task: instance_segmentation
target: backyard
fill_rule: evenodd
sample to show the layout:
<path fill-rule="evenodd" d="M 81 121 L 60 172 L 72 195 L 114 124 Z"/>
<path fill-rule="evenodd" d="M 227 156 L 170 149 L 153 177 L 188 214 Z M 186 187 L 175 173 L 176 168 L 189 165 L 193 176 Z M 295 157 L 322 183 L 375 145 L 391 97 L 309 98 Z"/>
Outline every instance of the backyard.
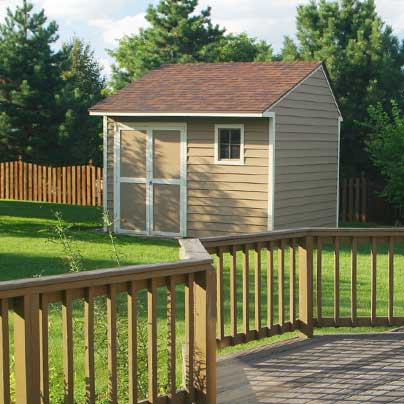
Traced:
<path fill-rule="evenodd" d="M 178 260 L 178 245 L 176 240 L 144 239 L 118 235 L 112 244 L 109 235 L 98 231 L 102 226 L 102 211 L 97 208 L 26 202 L 0 201 L 0 281 L 59 274 L 69 272 L 69 261 L 66 257 L 66 249 L 55 233 L 55 227 L 58 223 L 55 212 L 60 212 L 71 248 L 80 255 L 82 270 L 113 267 L 124 265 Z M 63 356 L 61 304 L 51 304 L 49 311 L 49 343 L 51 403 L 63 402 Z M 108 374 L 105 365 L 107 351 L 105 315 L 105 297 L 99 297 L 96 306 L 96 370 L 98 402 L 107 401 Z M 77 403 L 85 402 L 85 395 L 83 327 L 83 300 L 76 300 L 74 306 L 75 397 Z M 119 394 L 122 401 L 127 401 L 127 315 L 126 294 L 121 294 L 118 300 L 118 363 Z M 159 340 L 158 355 L 160 392 L 165 392 L 167 387 L 167 333 L 166 288 L 159 288 L 158 307 L 158 328 Z M 358 254 L 358 315 L 368 315 L 370 310 L 370 246 L 362 245 Z M 147 376 L 146 293 L 140 294 L 138 363 L 139 375 L 139 391 L 143 397 L 147 391 Z M 323 246 L 323 316 L 333 316 L 333 266 L 334 258 L 331 246 Z M 350 250 L 342 245 L 340 258 L 341 316 L 350 317 Z M 378 248 L 378 275 L 377 315 L 386 315 L 388 282 L 386 269 L 387 255 L 385 245 Z M 184 341 L 184 287 L 177 286 L 177 297 L 177 386 L 181 386 L 182 368 L 181 348 Z M 404 285 L 404 263 L 402 246 L 396 249 L 395 293 L 395 316 L 402 316 L 404 312 L 404 297 L 401 292 Z M 237 274 L 237 311 L 239 328 L 242 323 L 241 257 L 238 257 Z M 229 329 L 229 283 L 228 262 L 226 257 L 224 268 L 226 335 Z M 251 328 L 254 328 L 254 274 L 251 270 L 250 305 Z M 289 302 L 289 261 L 287 258 L 285 270 L 285 301 Z M 262 271 L 262 312 L 264 325 L 266 286 L 265 271 Z M 281 336 L 250 342 L 247 346 L 261 344 L 276 339 L 290 337 L 290 332 Z M 381 331 L 385 328 L 356 328 L 355 331 Z M 274 293 L 275 324 L 277 317 L 277 287 Z M 224 349 L 219 354 L 238 349 L 244 349 L 246 345 Z M 335 332 L 335 328 L 322 328 L 320 332 Z M 262 266 L 266 266 L 266 253 L 262 252 Z M 275 284 L 277 284 L 277 271 L 275 271 Z M 286 303 L 286 319 L 289 311 Z M 338 331 L 354 331 L 347 328 Z M 278 261 L 275 253 L 275 266 Z"/>

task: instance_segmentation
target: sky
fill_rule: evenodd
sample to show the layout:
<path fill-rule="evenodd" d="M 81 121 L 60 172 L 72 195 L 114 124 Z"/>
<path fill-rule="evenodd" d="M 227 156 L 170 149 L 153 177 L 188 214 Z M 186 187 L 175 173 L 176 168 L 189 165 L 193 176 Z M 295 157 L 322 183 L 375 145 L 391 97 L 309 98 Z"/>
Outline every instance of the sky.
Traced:
<path fill-rule="evenodd" d="M 118 39 L 125 35 L 137 33 L 140 27 L 147 27 L 144 17 L 147 4 L 156 4 L 158 0 L 38 0 L 30 0 L 37 9 L 44 9 L 48 17 L 57 21 L 59 28 L 60 41 L 65 41 L 75 35 L 88 41 L 95 51 L 96 56 L 104 68 L 105 75 L 110 75 L 112 60 L 105 49 L 116 49 Z M 260 39 L 264 39 L 271 43 L 277 52 L 281 47 L 284 34 L 293 36 L 295 29 L 296 5 L 308 3 L 309 0 L 199 0 L 199 7 L 212 6 L 212 20 L 229 31 L 235 33 L 245 32 Z M 375 0 L 378 10 L 383 19 L 394 28 L 394 33 L 404 39 L 404 0 Z M 21 0 L 0 0 L 0 21 L 4 18 L 7 7 L 14 8 Z"/>

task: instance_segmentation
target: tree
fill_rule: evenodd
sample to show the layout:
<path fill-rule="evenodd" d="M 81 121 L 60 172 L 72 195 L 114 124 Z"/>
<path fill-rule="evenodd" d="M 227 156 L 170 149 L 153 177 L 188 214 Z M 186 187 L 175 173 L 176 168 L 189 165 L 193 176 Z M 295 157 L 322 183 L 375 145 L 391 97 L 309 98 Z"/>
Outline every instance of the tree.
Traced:
<path fill-rule="evenodd" d="M 89 116 L 88 109 L 103 98 L 103 91 L 105 87 L 105 79 L 102 74 L 102 68 L 96 60 L 90 45 L 75 37 L 69 42 L 63 44 L 61 51 L 61 89 L 57 96 L 57 102 L 60 113 L 60 122 L 57 129 L 58 146 L 53 158 L 58 162 L 67 164 L 73 162 L 80 164 L 86 164 L 90 159 L 99 164 L 101 160 L 102 131 L 100 119 Z"/>
<path fill-rule="evenodd" d="M 140 31 L 138 35 L 126 36 L 119 41 L 118 49 L 108 52 L 117 61 L 112 67 L 113 72 L 111 85 L 114 90 L 118 90 L 131 81 L 139 78 L 149 71 L 166 63 L 208 62 L 270 60 L 272 56 L 272 47 L 265 42 L 250 38 L 246 34 L 234 35 L 225 35 L 225 30 L 211 23 L 210 8 L 206 8 L 199 13 L 195 10 L 198 4 L 198 0 L 161 0 L 157 6 L 149 6 L 145 18 L 150 23 L 150 27 Z"/>
<path fill-rule="evenodd" d="M 324 0 L 316 1 L 312 0 L 309 4 L 298 7 L 297 26 L 297 44 L 290 38 L 286 36 L 281 54 L 282 60 L 321 60 L 325 62 L 344 116 L 342 131 L 341 156 L 343 170 L 348 174 L 369 168 L 370 164 L 365 142 L 367 134 L 362 123 L 366 121 L 368 107 L 380 101 L 385 105 L 392 98 L 400 100 L 404 94 L 404 73 L 402 69 L 404 62 L 404 45 L 393 35 L 391 27 L 385 24 L 378 14 L 373 0 Z"/>
<path fill-rule="evenodd" d="M 225 35 L 219 40 L 207 47 L 206 48 L 206 60 L 214 62 L 239 62 L 262 61 L 269 61 L 273 59 L 273 50 L 271 46 L 264 41 L 258 41 L 254 38 L 249 37 L 246 33 L 243 33 L 238 35 L 231 34 Z"/>
<path fill-rule="evenodd" d="M 114 65 L 112 82 L 114 88 L 120 88 L 129 81 L 140 77 L 150 70 L 167 63 L 178 63 L 204 61 L 205 47 L 222 38 L 223 30 L 212 24 L 210 17 L 210 8 L 206 8 L 199 13 L 196 12 L 198 0 L 163 0 L 156 6 L 149 5 L 145 19 L 150 23 L 151 27 L 140 31 L 139 35 L 127 36 L 120 40 L 118 49 L 109 52 L 116 60 L 118 65 Z"/>
<path fill-rule="evenodd" d="M 53 143 L 54 126 L 53 117 L 55 106 L 54 94 L 57 88 L 59 79 L 58 70 L 58 55 L 51 50 L 51 46 L 57 39 L 57 26 L 55 22 L 48 23 L 43 11 L 32 13 L 33 5 L 24 0 L 21 6 L 17 7 L 14 13 L 8 8 L 6 19 L 0 26 L 0 113 L 2 117 L 0 125 L 4 128 L 0 131 L 0 153 L 7 153 L 8 158 L 15 158 L 19 156 L 28 159 L 45 160 Z"/>
<path fill-rule="evenodd" d="M 404 205 L 404 117 L 397 103 L 392 101 L 392 106 L 391 113 L 386 112 L 381 103 L 370 107 L 368 111 L 370 116 L 369 125 L 371 132 L 368 142 L 368 148 L 372 161 L 379 170 L 385 181 L 384 196 L 394 205 L 403 209 Z"/>

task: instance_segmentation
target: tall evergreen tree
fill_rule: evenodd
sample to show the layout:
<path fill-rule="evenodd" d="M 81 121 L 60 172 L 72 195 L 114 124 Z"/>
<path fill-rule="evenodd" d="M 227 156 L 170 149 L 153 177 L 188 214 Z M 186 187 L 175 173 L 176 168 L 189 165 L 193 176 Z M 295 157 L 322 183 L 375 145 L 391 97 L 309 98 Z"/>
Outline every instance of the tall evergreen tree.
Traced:
<path fill-rule="evenodd" d="M 102 69 L 95 57 L 90 45 L 75 37 L 70 42 L 63 44 L 60 54 L 61 62 L 61 89 L 57 96 L 57 103 L 61 116 L 59 117 L 60 123 L 57 129 L 57 135 L 58 143 L 54 158 L 58 162 L 67 164 L 73 162 L 81 164 L 87 163 L 90 159 L 99 164 L 101 159 L 102 131 L 100 120 L 90 116 L 87 109 L 102 99 L 105 86 L 105 79 L 102 73 Z"/>
<path fill-rule="evenodd" d="M 4 22 L 0 24 L 0 113 L 2 117 L 0 125 L 0 153 L 7 153 L 7 158 L 15 158 L 19 155 L 27 159 L 46 160 L 54 143 L 53 136 L 55 127 L 53 119 L 55 107 L 54 95 L 59 84 L 58 63 L 58 55 L 51 50 L 51 46 L 57 39 L 57 26 L 55 22 L 48 23 L 43 11 L 33 13 L 33 5 L 23 0 L 21 5 L 13 13 L 9 8 Z"/>
<path fill-rule="evenodd" d="M 146 19 L 150 24 L 149 28 L 141 30 L 139 34 L 125 37 L 119 41 L 119 45 L 116 50 L 110 51 L 110 55 L 115 58 L 116 62 L 112 67 L 113 71 L 111 84 L 114 90 L 120 89 L 129 82 L 142 76 L 147 72 L 163 64 L 172 63 L 199 62 L 215 62 L 269 60 L 272 58 L 272 47 L 265 42 L 250 38 L 246 34 L 234 35 L 225 35 L 225 30 L 211 23 L 210 8 L 206 8 L 199 13 L 195 12 L 199 0 L 161 0 L 157 6 L 149 6 L 146 15 Z"/>
<path fill-rule="evenodd" d="M 151 27 L 140 31 L 139 35 L 127 36 L 120 40 L 118 49 L 109 52 L 116 59 L 117 65 L 113 65 L 113 73 L 112 82 L 114 88 L 120 88 L 132 80 L 140 77 L 150 70 L 166 63 L 178 63 L 203 61 L 206 47 L 222 37 L 224 31 L 212 24 L 210 17 L 210 8 L 206 8 L 199 13 L 195 12 L 199 0 L 161 0 L 157 6 L 148 6 L 145 19 L 150 23 Z"/>
<path fill-rule="evenodd" d="M 391 28 L 383 22 L 377 12 L 374 0 L 312 0 L 309 4 L 298 7 L 297 26 L 297 43 L 287 36 L 281 55 L 283 60 L 321 60 L 325 62 L 332 80 L 336 94 L 340 103 L 344 117 L 341 150 L 342 167 L 348 175 L 369 167 L 369 158 L 365 147 L 366 131 L 360 123 L 366 121 L 368 106 L 380 102 L 387 104 L 391 98 L 404 99 L 404 46 L 393 34 Z"/>

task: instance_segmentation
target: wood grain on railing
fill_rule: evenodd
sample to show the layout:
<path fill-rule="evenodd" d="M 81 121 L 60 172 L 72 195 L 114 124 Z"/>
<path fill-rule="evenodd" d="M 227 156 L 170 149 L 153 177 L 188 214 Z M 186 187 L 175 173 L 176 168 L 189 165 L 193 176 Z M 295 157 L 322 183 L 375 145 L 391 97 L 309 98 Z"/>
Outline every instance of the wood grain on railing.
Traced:
<path fill-rule="evenodd" d="M 230 306 L 222 301 L 225 287 L 222 282 L 218 280 L 218 330 L 226 330 L 228 325 L 225 321 L 224 308 L 230 307 L 229 317 L 231 321 L 230 333 L 223 335 L 223 331 L 217 333 L 217 346 L 222 347 L 238 344 L 260 338 L 298 329 L 308 336 L 312 334 L 313 325 L 342 327 L 349 326 L 404 325 L 404 317 L 394 316 L 394 251 L 397 240 L 404 241 L 404 229 L 393 228 L 361 229 L 326 229 L 299 229 L 230 236 L 210 237 L 201 240 L 207 250 L 216 257 L 221 279 L 231 278 L 231 301 L 238 292 L 243 298 L 238 306 L 230 301 Z M 359 249 L 362 245 L 370 247 L 369 272 L 367 287 L 369 291 L 368 300 L 370 304 L 369 316 L 358 315 L 358 303 L 362 313 L 363 298 L 358 302 L 358 284 L 363 278 L 363 273 L 358 277 L 358 263 Z M 379 291 L 382 286 L 378 284 L 379 262 L 377 256 L 379 247 L 387 250 L 386 271 L 387 301 L 385 317 L 379 315 Z M 248 274 L 250 259 L 254 264 L 254 286 Z M 252 327 L 249 316 L 252 295 L 254 306 L 254 326 Z M 242 329 L 235 329 L 234 325 L 240 317 L 244 323 Z M 266 274 L 261 274 L 262 259 L 266 260 Z M 325 278 L 329 295 L 323 296 Z M 316 298 L 315 311 L 313 311 L 313 291 Z M 237 259 L 238 251 L 242 254 L 241 265 Z M 296 300 L 296 290 L 298 284 L 300 299 Z M 241 279 L 234 279 L 234 274 L 241 274 Z M 350 266 L 350 276 L 346 272 L 346 265 Z M 263 319 L 264 305 L 266 303 L 266 312 Z M 284 254 L 289 251 L 289 260 Z M 350 263 L 345 261 L 350 254 Z M 330 257 L 334 258 L 330 266 Z M 242 268 L 237 271 L 237 264 Z M 266 250 L 266 255 L 260 254 Z M 350 315 L 346 317 L 348 310 Z"/>
<path fill-rule="evenodd" d="M 91 206 L 103 206 L 103 194 L 102 190 L 103 184 L 102 171 L 100 167 L 96 167 L 90 164 L 86 166 L 51 167 L 32 163 L 25 163 L 20 160 L 11 162 L 0 162 L 0 199 L 6 199 L 73 204 L 77 204 Z"/>
<path fill-rule="evenodd" d="M 95 403 L 97 399 L 97 383 L 95 367 L 95 299 L 101 297 L 106 298 L 107 351 L 108 355 L 103 364 L 108 371 L 108 402 L 118 404 L 119 397 L 118 372 L 118 295 L 126 294 L 128 334 L 126 342 L 128 349 L 127 366 L 129 371 L 127 396 L 130 403 L 153 403 L 166 402 L 185 403 L 195 399 L 196 403 L 215 402 L 215 322 L 216 308 L 215 304 L 216 282 L 211 257 L 207 255 L 198 259 L 191 258 L 170 263 L 143 265 L 5 282 L 0 283 L 0 402 L 6 404 L 50 404 L 50 390 L 55 387 L 49 384 L 59 370 L 49 365 L 49 354 L 48 309 L 55 304 L 61 304 L 62 312 L 61 328 L 63 352 L 64 403 L 80 402 L 84 396 L 87 403 Z M 176 286 L 186 286 L 187 291 L 184 301 L 188 345 L 186 375 L 187 385 L 177 390 L 176 373 L 177 356 L 176 347 Z M 137 354 L 139 347 L 137 333 L 139 309 L 138 304 L 138 295 L 145 292 L 147 296 L 148 345 L 147 350 L 149 381 L 147 397 L 139 396 Z M 158 321 L 157 303 L 159 290 L 166 293 L 167 331 L 167 386 L 163 392 L 159 381 L 157 343 L 159 328 L 164 324 Z M 83 304 L 83 359 L 75 349 L 74 323 L 79 315 L 74 308 L 80 300 Z M 78 387 L 75 383 L 76 366 L 80 362 L 84 363 L 85 390 L 78 392 Z M 10 328 L 9 311 L 14 311 L 14 344 L 10 347 L 9 338 Z M 11 375 L 16 382 L 15 396 L 10 394 Z M 10 367 L 9 354 L 15 356 L 15 369 Z M 53 333 L 58 325 L 52 323 Z"/>

